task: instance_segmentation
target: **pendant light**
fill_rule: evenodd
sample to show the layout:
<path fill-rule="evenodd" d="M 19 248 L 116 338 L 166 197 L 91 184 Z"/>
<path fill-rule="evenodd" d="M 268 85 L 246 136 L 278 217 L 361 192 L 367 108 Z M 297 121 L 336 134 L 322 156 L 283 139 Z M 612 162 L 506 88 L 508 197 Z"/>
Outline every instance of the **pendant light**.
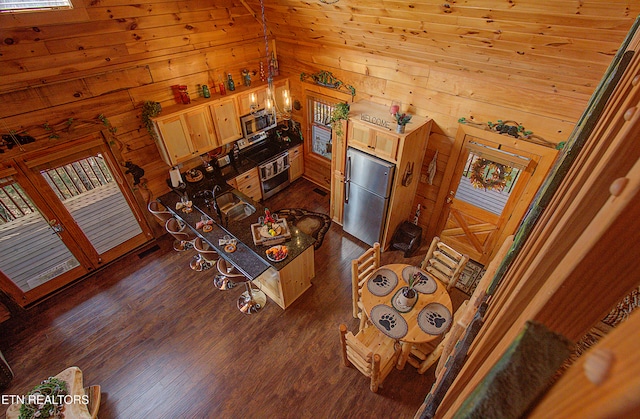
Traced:
<path fill-rule="evenodd" d="M 292 101 L 288 89 L 284 89 L 282 93 L 283 94 L 282 109 L 278 106 L 278 103 L 275 98 L 275 90 L 273 82 L 273 67 L 270 63 L 271 59 L 269 52 L 269 48 L 266 19 L 265 14 L 264 0 L 260 0 L 263 34 L 265 45 L 265 55 L 267 63 L 268 72 L 267 81 L 268 84 L 264 107 L 267 112 L 272 113 L 275 120 L 279 117 L 287 121 L 291 120 L 291 113 L 292 109 L 291 105 Z M 256 95 L 252 93 L 251 98 L 251 107 L 253 113 L 259 108 Z"/>

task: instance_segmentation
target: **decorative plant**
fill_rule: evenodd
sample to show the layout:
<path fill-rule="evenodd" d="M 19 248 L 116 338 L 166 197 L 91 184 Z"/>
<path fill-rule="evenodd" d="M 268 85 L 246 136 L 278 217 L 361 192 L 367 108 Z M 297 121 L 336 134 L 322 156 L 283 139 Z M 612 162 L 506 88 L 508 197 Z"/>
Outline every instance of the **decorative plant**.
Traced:
<path fill-rule="evenodd" d="M 336 104 L 333 110 L 330 121 L 332 128 L 334 131 L 338 140 L 341 140 L 343 135 L 342 125 L 341 121 L 349 119 L 348 118 L 350 108 L 349 104 L 344 102 L 340 102 Z"/>
<path fill-rule="evenodd" d="M 396 119 L 398 125 L 405 125 L 411 121 L 412 115 L 405 113 L 400 113 L 398 112 L 394 114 L 394 118 Z"/>
<path fill-rule="evenodd" d="M 156 132 L 153 127 L 153 122 L 151 119 L 159 114 L 161 110 L 161 106 L 160 103 L 153 101 L 144 101 L 142 109 L 142 120 L 151 137 L 157 140 Z"/>
<path fill-rule="evenodd" d="M 25 401 L 20 408 L 19 419 L 32 419 L 56 418 L 63 417 L 62 412 L 64 405 L 59 400 L 68 394 L 66 382 L 54 377 L 50 377 L 34 387 L 25 397 Z"/>

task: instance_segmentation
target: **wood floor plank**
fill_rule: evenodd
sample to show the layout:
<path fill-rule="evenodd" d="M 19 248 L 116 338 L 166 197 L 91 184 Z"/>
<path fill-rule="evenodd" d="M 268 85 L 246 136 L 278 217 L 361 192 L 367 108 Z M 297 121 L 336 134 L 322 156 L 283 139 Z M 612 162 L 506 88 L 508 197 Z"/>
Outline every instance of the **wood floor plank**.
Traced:
<path fill-rule="evenodd" d="M 86 385 L 100 384 L 102 391 L 99 418 L 220 418 L 243 417 L 266 418 L 412 418 L 433 383 L 433 370 L 420 376 L 412 367 L 392 371 L 377 394 L 370 392 L 368 380 L 355 369 L 342 366 L 340 360 L 338 326 L 342 322 L 355 331 L 358 322 L 351 316 L 350 261 L 365 251 L 366 245 L 342 231 L 341 226 L 333 223 L 315 257 L 316 276 L 310 289 L 285 310 L 270 301 L 258 315 L 245 316 L 236 309 L 236 301 L 244 286 L 221 292 L 213 286 L 214 271 L 195 272 L 187 267 L 193 252 L 174 252 L 170 236 L 157 240 L 159 249 L 141 257 L 133 253 L 65 289 L 29 310 L 23 319 L 14 318 L 0 325 L 0 348 L 17 376 L 2 394 L 24 394 L 36 383 L 74 364 L 82 369 Z M 317 185 L 302 179 L 264 203 L 272 210 L 296 207 L 329 214 L 329 195 L 316 194 Z M 407 260 L 399 250 L 382 253 L 382 263 L 398 262 L 418 265 L 426 252 L 426 247 Z M 465 296 L 455 289 L 452 296 L 456 308 Z M 1 415 L 7 406 L 0 406 Z"/>

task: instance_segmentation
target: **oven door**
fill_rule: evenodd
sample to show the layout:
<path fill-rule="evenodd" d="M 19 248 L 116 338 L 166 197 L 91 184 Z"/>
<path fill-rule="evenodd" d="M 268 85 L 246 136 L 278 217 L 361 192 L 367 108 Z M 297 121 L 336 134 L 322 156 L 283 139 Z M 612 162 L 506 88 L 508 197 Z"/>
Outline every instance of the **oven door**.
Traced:
<path fill-rule="evenodd" d="M 261 182 L 261 186 L 263 198 L 266 199 L 285 188 L 285 187 L 289 185 L 289 159 L 288 152 L 286 152 L 259 166 L 259 175 Z"/>
<path fill-rule="evenodd" d="M 261 180 L 261 187 L 262 191 L 263 199 L 267 199 L 285 188 L 290 184 L 289 177 L 289 168 L 288 168 L 276 175 L 266 180 Z"/>

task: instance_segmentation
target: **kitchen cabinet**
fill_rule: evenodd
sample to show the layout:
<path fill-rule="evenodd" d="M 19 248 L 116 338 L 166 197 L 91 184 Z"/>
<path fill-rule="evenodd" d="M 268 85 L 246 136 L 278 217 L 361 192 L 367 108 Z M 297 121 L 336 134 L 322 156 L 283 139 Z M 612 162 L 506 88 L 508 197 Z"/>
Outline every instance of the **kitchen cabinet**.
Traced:
<path fill-rule="evenodd" d="M 152 118 L 157 136 L 157 145 L 161 156 L 166 163 L 173 166 L 187 161 L 223 145 L 228 144 L 243 137 L 240 121 L 240 116 L 251 112 L 250 103 L 250 94 L 255 92 L 259 106 L 263 107 L 267 92 L 267 84 L 254 87 L 239 87 L 237 93 L 207 98 L 200 98 L 188 104 L 176 104 L 164 108 L 159 116 Z M 284 89 L 288 89 L 288 78 L 274 80 L 274 88 L 278 106 L 283 104 L 282 93 Z"/>
<path fill-rule="evenodd" d="M 386 130 L 381 130 L 371 126 L 365 122 L 350 119 L 348 122 L 348 132 L 349 146 L 354 147 L 388 161 L 396 162 L 399 145 L 401 139 L 398 135 Z"/>
<path fill-rule="evenodd" d="M 262 200 L 262 195 L 259 176 L 257 167 L 256 167 L 228 181 L 227 183 L 247 196 L 256 202 Z"/>
<path fill-rule="evenodd" d="M 303 145 L 301 143 L 300 145 L 293 147 L 289 151 L 289 160 L 290 164 L 289 175 L 290 183 L 297 179 L 301 177 L 304 173 Z"/>
<path fill-rule="evenodd" d="M 280 270 L 269 269 L 259 276 L 254 282 L 258 283 L 261 290 L 283 309 L 285 309 L 308 289 L 311 287 L 311 279 L 315 276 L 314 257 L 314 251 L 313 246 L 310 246 L 295 259 Z"/>
<path fill-rule="evenodd" d="M 411 121 L 406 127 L 405 133 L 401 134 L 395 132 L 396 122 L 388 112 L 388 107 L 364 101 L 351 104 L 347 126 L 346 147 L 352 147 L 395 164 L 395 174 L 390 195 L 388 211 L 382 238 L 380 242 L 383 249 L 387 249 L 395 231 L 400 224 L 411 217 L 414 211 L 414 201 L 432 123 L 431 119 L 414 115 Z M 331 205 L 334 210 L 333 219 L 341 225 L 343 214 L 338 208 L 343 205 L 345 190 L 344 185 L 346 160 L 337 160 L 333 172 L 333 179 L 331 195 Z"/>
<path fill-rule="evenodd" d="M 157 136 L 157 143 L 161 156 L 166 163 L 173 166 L 214 149 L 220 145 L 214 127 L 213 121 L 208 107 L 204 106 L 192 107 L 180 112 L 175 112 L 153 118 L 154 126 Z"/>
<path fill-rule="evenodd" d="M 331 187 L 330 210 L 330 215 L 335 222 L 342 225 L 343 221 L 344 193 L 345 188 L 344 183 L 345 178 L 344 173 L 346 154 L 346 143 L 347 121 L 342 120 L 337 122 L 342 125 L 339 130 L 333 129 L 332 136 L 332 143 L 333 145 L 331 165 Z M 337 132 L 341 133 L 339 136 Z"/>
<path fill-rule="evenodd" d="M 221 144 L 228 144 L 242 137 L 242 131 L 239 118 L 237 102 L 236 97 L 228 97 L 230 98 L 218 100 L 211 104 L 210 107 L 218 137 Z"/>
<path fill-rule="evenodd" d="M 256 109 L 264 108 L 267 94 L 267 86 L 261 86 L 261 87 L 253 89 L 249 91 L 238 94 L 238 103 L 239 115 L 243 116 L 251 113 L 252 109 L 251 108 L 251 95 L 254 94 L 256 98 Z"/>

